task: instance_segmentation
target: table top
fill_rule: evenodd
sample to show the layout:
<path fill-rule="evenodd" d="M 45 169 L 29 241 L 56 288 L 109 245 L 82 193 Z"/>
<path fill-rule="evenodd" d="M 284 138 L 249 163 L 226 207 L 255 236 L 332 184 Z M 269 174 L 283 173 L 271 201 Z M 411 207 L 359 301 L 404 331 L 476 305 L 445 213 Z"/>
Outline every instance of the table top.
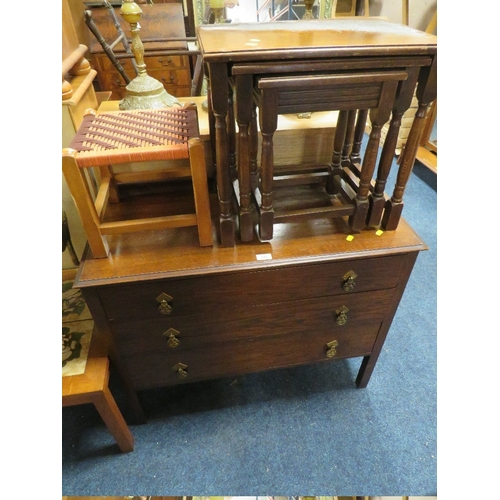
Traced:
<path fill-rule="evenodd" d="M 347 57 L 381 55 L 428 55 L 437 53 L 437 36 L 379 18 L 349 17 L 347 18 L 298 21 L 279 21 L 264 23 L 241 23 L 198 26 L 197 31 L 201 51 L 206 62 L 215 62 L 284 59 L 318 57 Z"/>

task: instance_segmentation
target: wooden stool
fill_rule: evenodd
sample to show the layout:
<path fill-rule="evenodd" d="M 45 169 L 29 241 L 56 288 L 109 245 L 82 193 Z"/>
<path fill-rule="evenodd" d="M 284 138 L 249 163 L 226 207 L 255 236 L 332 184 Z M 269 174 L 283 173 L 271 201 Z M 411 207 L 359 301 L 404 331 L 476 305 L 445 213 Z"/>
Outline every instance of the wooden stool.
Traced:
<path fill-rule="evenodd" d="M 62 407 L 91 403 L 95 406 L 110 432 L 115 439 L 120 449 L 124 453 L 134 451 L 134 439 L 108 387 L 109 375 L 109 360 L 104 349 L 99 344 L 93 333 L 84 373 L 80 375 L 62 376 Z"/>
<path fill-rule="evenodd" d="M 86 115 L 69 148 L 63 149 L 62 164 L 64 176 L 81 218 L 94 258 L 105 258 L 110 254 L 105 235 L 110 234 L 191 226 L 197 226 L 200 247 L 213 245 L 206 167 L 203 145 L 199 137 L 197 112 L 195 104 L 182 107 L 114 112 Z M 149 179 L 158 179 L 158 171 L 151 171 L 151 161 L 181 160 L 189 160 L 189 166 L 167 167 L 163 172 L 165 178 L 191 177 L 194 197 L 195 213 L 187 213 L 136 219 L 103 221 L 108 201 L 118 201 L 116 189 L 118 182 L 112 166 L 129 163 L 144 163 L 144 171 L 123 175 L 121 182 L 143 181 Z"/>

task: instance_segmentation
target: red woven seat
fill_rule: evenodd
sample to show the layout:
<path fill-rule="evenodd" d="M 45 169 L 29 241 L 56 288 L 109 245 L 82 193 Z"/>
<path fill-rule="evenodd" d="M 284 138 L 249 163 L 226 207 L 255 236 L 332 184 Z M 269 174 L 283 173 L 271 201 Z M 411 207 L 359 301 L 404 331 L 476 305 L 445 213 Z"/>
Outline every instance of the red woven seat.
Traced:
<path fill-rule="evenodd" d="M 108 257 L 109 249 L 104 235 L 107 234 L 197 225 L 200 246 L 212 246 L 212 234 L 204 151 L 199 135 L 196 106 L 187 106 L 164 109 L 138 110 L 86 115 L 69 148 L 63 150 L 63 171 L 69 188 L 81 217 L 94 258 Z M 116 179 L 112 166 L 128 163 L 141 164 L 145 173 L 151 169 L 147 162 L 159 161 L 189 160 L 188 174 L 192 180 L 196 213 L 112 222 L 102 222 L 109 198 L 118 202 L 116 194 Z M 84 170 L 98 167 L 98 180 L 94 181 Z M 132 175 L 133 179 L 149 180 L 140 172 Z M 92 185 L 95 181 L 98 185 L 95 190 Z"/>

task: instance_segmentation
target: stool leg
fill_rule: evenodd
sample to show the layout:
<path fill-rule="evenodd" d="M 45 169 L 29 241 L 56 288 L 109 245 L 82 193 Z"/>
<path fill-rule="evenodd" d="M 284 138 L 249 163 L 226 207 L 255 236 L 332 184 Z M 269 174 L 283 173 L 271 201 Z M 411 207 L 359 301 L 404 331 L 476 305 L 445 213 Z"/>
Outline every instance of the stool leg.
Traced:
<path fill-rule="evenodd" d="M 99 230 L 100 220 L 96 210 L 86 181 L 82 171 L 78 166 L 76 160 L 76 150 L 64 149 L 62 159 L 62 168 L 65 179 L 78 211 L 92 252 L 95 258 L 104 258 L 108 256 L 109 252 L 109 248 L 107 243 Z"/>
<path fill-rule="evenodd" d="M 115 439 L 121 451 L 125 453 L 133 451 L 134 447 L 134 439 L 115 401 L 108 388 L 104 387 L 102 391 L 94 395 L 93 400 L 94 405 L 105 423 L 109 431 Z"/>
<path fill-rule="evenodd" d="M 198 234 L 200 246 L 213 246 L 210 204 L 209 201 L 208 189 L 207 174 L 203 144 L 199 138 L 193 138 L 189 140 L 189 153 L 194 197 L 197 219 Z"/>

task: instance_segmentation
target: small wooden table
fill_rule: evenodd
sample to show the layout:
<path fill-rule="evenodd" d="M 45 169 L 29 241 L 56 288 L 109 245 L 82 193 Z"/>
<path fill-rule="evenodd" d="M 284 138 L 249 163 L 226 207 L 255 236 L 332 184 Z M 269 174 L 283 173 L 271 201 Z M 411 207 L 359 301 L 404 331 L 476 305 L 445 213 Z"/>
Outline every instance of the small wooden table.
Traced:
<path fill-rule="evenodd" d="M 232 184 L 237 170 L 240 233 L 248 240 L 252 224 L 249 212 L 249 202 L 251 194 L 251 165 L 252 135 L 249 129 L 252 122 L 252 102 L 255 91 L 255 81 L 276 76 L 290 78 L 316 77 L 325 79 L 324 91 L 328 91 L 332 76 L 354 74 L 360 71 L 385 72 L 404 71 L 407 76 L 399 82 L 395 98 L 391 102 L 392 120 L 385 147 L 378 167 L 375 184 L 371 179 L 380 135 L 374 138 L 378 143 L 369 146 L 369 153 L 363 162 L 356 202 L 362 209 L 359 213 L 366 213 L 367 204 L 375 202 L 384 208 L 383 225 L 387 231 L 397 227 L 403 207 L 403 193 L 413 165 L 428 105 L 436 98 L 437 40 L 435 36 L 400 25 L 374 18 L 345 18 L 330 20 L 291 21 L 203 26 L 197 28 L 201 52 L 208 68 L 210 111 L 213 115 L 212 128 L 215 139 L 215 151 L 220 212 L 221 245 L 233 246 L 235 242 L 235 218 L 231 207 L 233 192 Z M 400 165 L 396 184 L 391 199 L 385 198 L 384 189 L 394 153 L 397 136 L 403 114 L 409 106 L 416 86 L 416 93 L 419 105 Z M 233 88 L 235 96 L 236 121 L 239 127 L 238 148 L 232 112 Z M 305 111 L 325 110 L 324 104 L 315 104 L 307 99 Z M 346 109 L 333 104 L 346 113 L 356 109 L 351 106 Z M 360 110 L 363 95 L 357 95 L 357 105 Z M 349 115 L 343 114 L 341 122 L 346 123 Z M 332 155 L 332 168 L 339 170 Z M 274 108 L 278 110 L 279 102 L 274 102 Z M 266 120 L 266 116 L 260 116 L 261 123 Z M 318 87 L 317 94 L 321 95 L 322 89 Z M 366 108 L 377 107 L 369 103 Z M 239 154 L 236 162 L 235 149 Z M 369 85 L 363 91 L 371 90 Z"/>

